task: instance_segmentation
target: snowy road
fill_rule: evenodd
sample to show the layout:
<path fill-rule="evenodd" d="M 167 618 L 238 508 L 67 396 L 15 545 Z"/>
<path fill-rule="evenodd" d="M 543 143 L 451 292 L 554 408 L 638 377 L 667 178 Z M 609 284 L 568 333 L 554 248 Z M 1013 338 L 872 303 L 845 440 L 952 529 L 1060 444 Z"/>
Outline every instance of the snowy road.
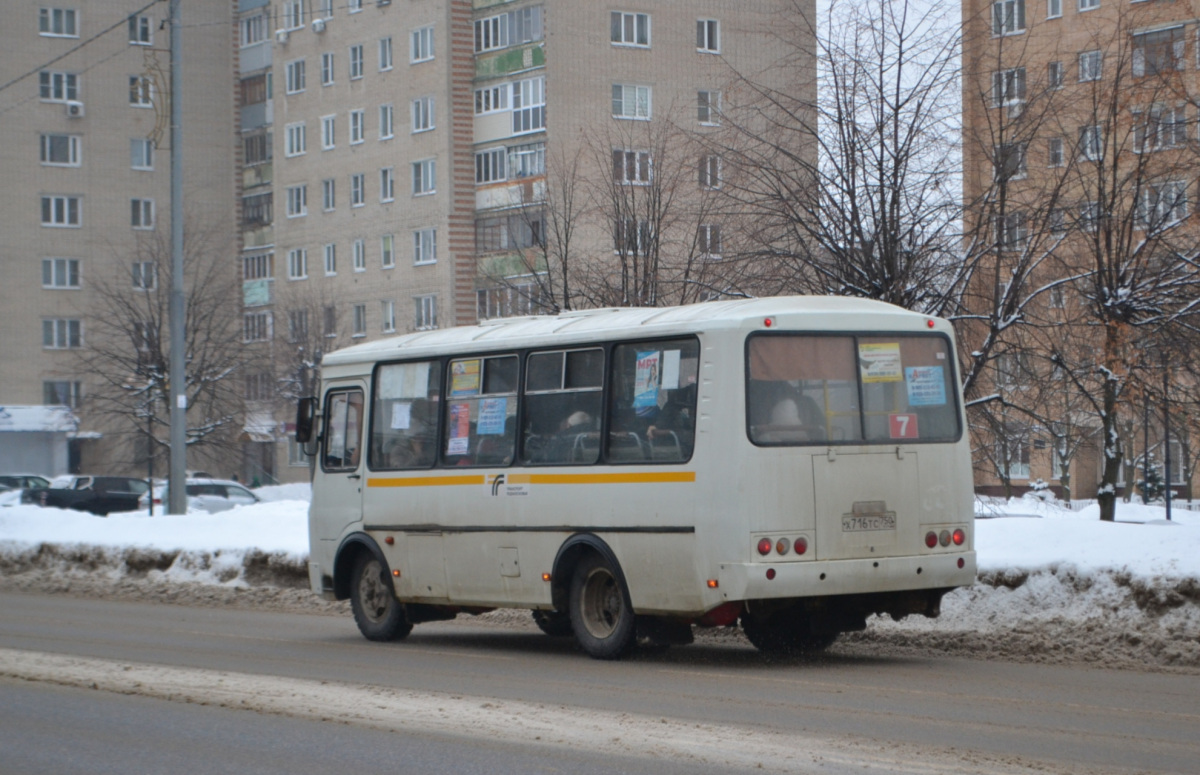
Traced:
<path fill-rule="evenodd" d="M 403 644 L 380 645 L 363 641 L 347 618 L 109 602 L 55 596 L 0 593 L 0 698 L 20 687 L 83 687 L 153 699 L 259 711 L 247 724 L 270 718 L 342 723 L 354 730 L 380 730 L 446 740 L 487 739 L 579 754 L 665 760 L 707 771 L 861 772 L 1012 773 L 1192 772 L 1200 751 L 1194 732 L 1200 719 L 1200 676 L 997 663 L 974 660 L 875 657 L 834 652 L 820 661 L 772 664 L 744 645 L 709 643 L 614 664 L 591 661 L 569 643 L 529 632 L 465 622 L 423 625 Z"/>

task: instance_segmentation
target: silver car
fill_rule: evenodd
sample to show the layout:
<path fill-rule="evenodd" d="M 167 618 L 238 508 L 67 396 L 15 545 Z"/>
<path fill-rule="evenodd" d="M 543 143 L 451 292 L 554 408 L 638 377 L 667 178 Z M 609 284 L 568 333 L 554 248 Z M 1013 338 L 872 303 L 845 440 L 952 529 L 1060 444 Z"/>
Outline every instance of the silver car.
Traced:
<path fill-rule="evenodd" d="M 206 478 L 189 478 L 185 482 L 188 504 L 188 508 L 211 513 L 216 513 L 232 509 L 238 506 L 249 505 L 261 502 L 257 495 L 236 481 Z M 155 486 L 151 494 L 157 512 L 159 507 L 169 502 L 169 492 L 166 484 Z M 148 496 L 144 494 L 139 504 L 142 509 L 149 509 Z"/>

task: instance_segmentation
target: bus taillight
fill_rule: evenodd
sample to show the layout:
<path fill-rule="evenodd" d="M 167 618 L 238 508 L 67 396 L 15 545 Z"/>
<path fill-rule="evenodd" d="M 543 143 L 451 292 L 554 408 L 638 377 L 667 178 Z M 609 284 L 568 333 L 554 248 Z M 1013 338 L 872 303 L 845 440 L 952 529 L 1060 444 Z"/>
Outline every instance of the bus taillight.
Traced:
<path fill-rule="evenodd" d="M 792 545 L 788 538 L 780 538 L 775 545 L 776 552 L 780 555 L 784 555 L 787 554 Z"/>
<path fill-rule="evenodd" d="M 938 537 L 937 533 L 933 531 L 928 531 L 925 537 L 925 543 L 928 548 L 936 548 L 938 541 Z"/>
<path fill-rule="evenodd" d="M 806 538 L 802 537 L 798 537 L 794 543 L 794 550 L 796 554 L 801 555 L 806 553 L 808 546 Z"/>
<path fill-rule="evenodd" d="M 758 542 L 757 549 L 760 555 L 765 556 L 770 553 L 772 546 L 772 542 L 770 538 L 766 538 L 764 537 Z"/>
<path fill-rule="evenodd" d="M 965 541 L 965 531 L 960 528 L 959 529 L 955 529 L 952 535 L 952 541 L 957 546 L 963 545 Z"/>

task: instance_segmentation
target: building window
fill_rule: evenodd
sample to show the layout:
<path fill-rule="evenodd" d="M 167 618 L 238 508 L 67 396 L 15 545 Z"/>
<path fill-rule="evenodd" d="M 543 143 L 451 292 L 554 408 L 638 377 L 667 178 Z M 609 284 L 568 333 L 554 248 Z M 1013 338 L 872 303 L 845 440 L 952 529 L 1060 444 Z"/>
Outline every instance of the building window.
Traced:
<path fill-rule="evenodd" d="M 1078 9 L 1080 12 L 1092 10 L 1098 8 L 1100 5 L 1100 0 L 1078 0 Z"/>
<path fill-rule="evenodd" d="M 543 39 L 542 6 L 531 6 L 520 10 L 476 20 L 474 24 L 474 52 L 479 53 L 501 49 L 511 45 L 517 45 Z"/>
<path fill-rule="evenodd" d="M 53 71 L 40 71 L 39 76 L 39 98 L 45 101 L 61 102 L 78 99 L 78 74 Z"/>
<path fill-rule="evenodd" d="M 393 106 L 389 104 L 379 106 L 379 140 L 389 139 L 394 136 L 393 121 Z"/>
<path fill-rule="evenodd" d="M 82 346 L 82 322 L 77 319 L 47 319 L 42 321 L 43 333 L 43 349 L 74 349 Z"/>
<path fill-rule="evenodd" d="M 336 191 L 335 184 L 335 179 L 324 179 L 322 182 L 322 208 L 324 212 L 330 212 L 334 210 L 336 206 L 336 200 L 335 195 Z"/>
<path fill-rule="evenodd" d="M 701 157 L 699 161 L 699 184 L 701 188 L 708 189 L 716 189 L 720 187 L 721 160 L 719 156 L 715 155 L 707 155 Z"/>
<path fill-rule="evenodd" d="M 1080 214 L 1079 223 L 1082 229 L 1087 232 L 1093 233 L 1099 228 L 1101 217 L 1101 211 L 1099 202 L 1093 201 L 1083 203 L 1080 207 Z"/>
<path fill-rule="evenodd" d="M 1078 81 L 1083 82 L 1099 80 L 1102 74 L 1102 52 L 1098 50 L 1083 52 L 1078 55 Z"/>
<path fill-rule="evenodd" d="M 1090 161 L 1100 161 L 1103 157 L 1103 138 L 1101 126 L 1095 125 L 1080 127 L 1079 136 L 1079 156 Z"/>
<path fill-rule="evenodd" d="M 508 149 L 508 178 L 517 179 L 545 174 L 545 144 L 541 142 L 514 146 Z"/>
<path fill-rule="evenodd" d="M 719 91 L 701 90 L 697 92 L 697 118 L 699 123 L 705 125 L 719 125 L 720 102 L 721 96 Z"/>
<path fill-rule="evenodd" d="M 998 107 L 1011 107 L 1021 105 L 1025 98 L 1025 91 L 1026 81 L 1024 67 L 993 72 L 993 106 Z"/>
<path fill-rule="evenodd" d="M 393 67 L 393 39 L 389 36 L 379 40 L 378 44 L 379 60 L 379 71 L 391 70 Z"/>
<path fill-rule="evenodd" d="M 507 110 L 508 106 L 509 84 L 504 84 L 475 90 L 475 114 L 480 115 Z"/>
<path fill-rule="evenodd" d="M 335 148 L 335 135 L 336 115 L 330 115 L 321 117 L 321 144 L 323 150 L 329 150 Z"/>
<path fill-rule="evenodd" d="M 1010 425 L 1003 430 L 1001 438 L 997 440 L 996 460 L 1000 473 L 1010 479 L 1030 479 L 1030 449 L 1029 428 Z"/>
<path fill-rule="evenodd" d="M 996 246 L 1002 250 L 1019 250 L 1024 248 L 1027 236 L 1027 226 L 1024 214 L 1016 213 L 1000 216 L 995 216 L 994 221 L 996 236 Z"/>
<path fill-rule="evenodd" d="M 475 184 L 483 184 L 507 180 L 507 150 L 502 147 L 475 153 Z"/>
<path fill-rule="evenodd" d="M 77 12 L 74 8 L 40 8 L 39 13 L 39 33 L 45 36 L 78 37 Z"/>
<path fill-rule="evenodd" d="M 994 179 L 998 181 L 1003 180 L 1017 180 L 1025 178 L 1027 172 L 1026 159 L 1026 144 L 1022 143 L 993 146 L 993 165 Z"/>
<path fill-rule="evenodd" d="M 308 323 L 308 310 L 304 309 L 298 310 L 290 310 L 288 316 L 288 330 L 289 342 L 294 343 L 300 343 L 305 341 L 308 337 L 309 328 Z"/>
<path fill-rule="evenodd" d="M 274 379 L 272 374 L 268 372 L 256 372 L 245 375 L 244 390 L 244 398 L 249 401 L 267 401 L 274 397 Z"/>
<path fill-rule="evenodd" d="M 389 167 L 380 169 L 380 198 L 381 202 L 390 202 L 395 200 L 395 185 L 394 168 Z"/>
<path fill-rule="evenodd" d="M 81 198 L 77 196 L 41 196 L 41 222 L 43 226 L 64 227 L 78 227 L 81 223 Z"/>
<path fill-rule="evenodd" d="M 500 49 L 508 46 L 508 14 L 500 15 L 474 21 L 474 49 L 476 53 Z"/>
<path fill-rule="evenodd" d="M 82 397 L 82 383 L 78 381 L 44 381 L 43 386 L 43 405 L 64 406 L 77 410 L 80 406 Z"/>
<path fill-rule="evenodd" d="M 256 312 L 252 313 L 245 313 L 243 317 L 243 341 L 247 343 L 251 342 L 268 341 L 272 338 L 272 318 L 270 312 Z"/>
<path fill-rule="evenodd" d="M 1062 16 L 1062 0 L 1047 0 L 1047 18 L 1057 18 Z"/>
<path fill-rule="evenodd" d="M 512 134 L 526 133 L 545 129 L 545 107 L 544 78 L 540 77 L 514 82 L 512 86 Z"/>
<path fill-rule="evenodd" d="M 396 329 L 396 323 L 395 304 L 394 300 L 385 300 L 381 302 L 381 329 L 383 333 L 393 333 Z"/>
<path fill-rule="evenodd" d="M 366 319 L 366 304 L 356 304 L 352 306 L 353 318 L 353 328 L 352 337 L 365 337 L 367 326 Z"/>
<path fill-rule="evenodd" d="M 330 243 L 324 245 L 323 252 L 324 272 L 326 276 L 332 276 L 337 274 L 336 244 Z"/>
<path fill-rule="evenodd" d="M 358 110 L 351 110 L 349 114 L 350 120 L 350 144 L 358 144 L 364 142 L 365 132 L 365 111 L 360 109 Z"/>
<path fill-rule="evenodd" d="M 1066 233 L 1066 211 L 1060 208 L 1050 209 L 1048 216 L 1048 221 L 1050 233 L 1057 236 Z M 1051 288 L 1051 306 L 1057 306 L 1053 303 L 1055 291 L 1061 291 L 1059 287 Z"/>
<path fill-rule="evenodd" d="M 273 191 L 244 197 L 242 201 L 243 211 L 243 225 L 247 227 L 257 227 L 271 224 L 273 220 Z"/>
<path fill-rule="evenodd" d="M 395 267 L 394 240 L 394 235 L 389 234 L 381 236 L 381 266 L 386 269 Z"/>
<path fill-rule="evenodd" d="M 153 156 L 154 148 L 154 142 L 146 138 L 135 138 L 130 140 L 130 148 L 131 168 L 138 170 L 153 170 L 154 166 Z"/>
<path fill-rule="evenodd" d="M 307 186 L 304 184 L 295 186 L 287 187 L 287 218 L 307 216 Z"/>
<path fill-rule="evenodd" d="M 1160 74 L 1183 70 L 1185 49 L 1184 28 L 1182 25 L 1166 29 L 1133 35 L 1132 73 L 1136 77 Z"/>
<path fill-rule="evenodd" d="M 502 286 L 477 290 L 477 316 L 482 320 L 498 318 L 541 314 L 545 311 L 542 302 L 540 282 L 519 282 L 511 278 Z"/>
<path fill-rule="evenodd" d="M 81 137 L 76 135 L 42 134 L 40 138 L 40 160 L 43 165 L 64 166 L 80 166 Z"/>
<path fill-rule="evenodd" d="M 348 13 L 357 13 L 363 11 L 363 0 L 349 0 L 348 5 Z"/>
<path fill-rule="evenodd" d="M 541 245 L 544 232 L 544 213 L 538 211 L 526 210 L 517 214 L 504 217 L 483 218 L 476 221 L 475 226 L 476 253 L 520 250 Z"/>
<path fill-rule="evenodd" d="M 365 205 L 365 173 L 351 174 L 351 184 L 350 203 L 352 207 L 359 207 Z"/>
<path fill-rule="evenodd" d="M 269 253 L 263 254 L 252 255 L 243 257 L 243 280 L 273 279 L 273 254 Z"/>
<path fill-rule="evenodd" d="M 697 50 L 707 53 L 720 53 L 719 26 L 719 21 L 711 19 L 699 19 L 696 24 L 696 42 Z"/>
<path fill-rule="evenodd" d="M 323 333 L 326 338 L 337 338 L 337 310 L 335 305 L 326 305 L 323 309 L 324 322 Z"/>
<path fill-rule="evenodd" d="M 645 255 L 652 245 L 652 231 L 648 220 L 640 220 L 633 218 L 618 218 L 614 225 L 614 253 L 625 255 Z"/>
<path fill-rule="evenodd" d="M 437 259 L 436 252 L 436 228 L 413 231 L 414 241 L 414 264 L 418 265 L 435 263 Z"/>
<path fill-rule="evenodd" d="M 429 159 L 412 163 L 412 195 L 425 195 L 435 193 L 435 160 Z"/>
<path fill-rule="evenodd" d="M 1048 140 L 1048 166 L 1053 167 L 1060 167 L 1064 166 L 1063 138 L 1059 137 L 1055 137 Z"/>
<path fill-rule="evenodd" d="M 412 32 L 411 37 L 410 62 L 417 63 L 434 59 L 434 27 L 431 25 L 417 29 Z"/>
<path fill-rule="evenodd" d="M 132 288 L 139 290 L 153 290 L 156 286 L 156 264 L 152 261 L 136 261 L 131 264 L 131 270 Z"/>
<path fill-rule="evenodd" d="M 651 88 L 647 86 L 612 84 L 612 114 L 614 118 L 639 119 L 648 120 L 651 116 Z"/>
<path fill-rule="evenodd" d="M 240 23 L 240 44 L 243 48 L 266 41 L 268 17 L 264 14 L 257 14 L 242 19 Z"/>
<path fill-rule="evenodd" d="M 651 154 L 647 151 L 614 149 L 612 155 L 614 180 L 620 183 L 634 185 L 648 185 L 651 179 Z"/>
<path fill-rule="evenodd" d="M 283 28 L 288 30 L 302 28 L 304 24 L 304 5 L 303 0 L 284 0 L 282 17 L 283 19 Z"/>
<path fill-rule="evenodd" d="M 415 313 L 415 328 L 419 330 L 437 329 L 437 312 L 436 295 L 424 295 L 414 297 Z"/>
<path fill-rule="evenodd" d="M 288 256 L 288 277 L 292 280 L 296 280 L 307 279 L 307 253 L 306 249 L 294 249 L 289 251 Z"/>
<path fill-rule="evenodd" d="M 324 52 L 321 58 L 321 80 L 323 86 L 328 86 L 334 84 L 335 74 L 335 55 L 331 52 Z"/>
<path fill-rule="evenodd" d="M 1185 104 L 1181 103 L 1175 106 L 1155 105 L 1148 110 L 1133 110 L 1134 132 L 1134 152 L 1152 151 L 1180 146 L 1187 142 L 1187 117 Z"/>
<path fill-rule="evenodd" d="M 269 131 L 259 130 L 254 133 L 244 136 L 244 162 L 247 166 L 251 166 L 271 161 L 273 157 L 273 136 Z"/>
<path fill-rule="evenodd" d="M 1054 61 L 1049 63 L 1047 71 L 1049 88 L 1054 90 L 1061 89 L 1064 84 L 1064 68 L 1061 61 Z"/>
<path fill-rule="evenodd" d="M 614 11 L 610 13 L 610 41 L 615 45 L 646 47 L 650 47 L 650 15 L 643 13 L 629 13 Z"/>
<path fill-rule="evenodd" d="M 359 238 L 352 241 L 352 255 L 353 271 L 358 272 L 365 271 L 366 267 L 365 250 L 365 243 L 363 239 Z"/>
<path fill-rule="evenodd" d="M 128 17 L 128 39 L 130 44 L 137 45 L 144 45 L 148 46 L 152 44 L 152 34 L 153 26 L 151 18 L 147 16 L 135 16 Z"/>
<path fill-rule="evenodd" d="M 301 59 L 295 61 L 289 62 L 285 65 L 286 83 L 286 93 L 291 94 L 302 92 L 306 89 L 306 65 L 305 60 Z"/>
<path fill-rule="evenodd" d="M 1138 225 L 1145 231 L 1158 231 L 1174 225 L 1188 217 L 1188 204 L 1187 183 L 1182 181 L 1170 181 L 1162 183 L 1148 185 L 1142 190 L 1138 207 Z"/>
<path fill-rule="evenodd" d="M 358 44 L 349 48 L 349 75 L 350 81 L 363 78 L 364 64 L 363 44 Z"/>
<path fill-rule="evenodd" d="M 995 0 L 992 5 L 993 16 L 992 35 L 997 36 L 1022 32 L 1025 28 L 1025 0 Z"/>
<path fill-rule="evenodd" d="M 412 101 L 412 132 L 415 133 L 430 130 L 434 128 L 434 96 L 427 96 L 416 99 Z"/>
<path fill-rule="evenodd" d="M 699 227 L 698 231 L 697 246 L 700 254 L 708 258 L 720 258 L 722 251 L 721 229 L 719 224 L 704 224 Z"/>
<path fill-rule="evenodd" d="M 42 287 L 49 289 L 76 289 L 81 287 L 80 270 L 80 260 L 68 258 L 43 258 L 42 263 Z"/>
<path fill-rule="evenodd" d="M 285 127 L 285 137 L 286 141 L 285 156 L 290 157 L 301 155 L 306 153 L 306 126 L 304 122 L 289 124 Z"/>
<path fill-rule="evenodd" d="M 130 225 L 135 229 L 150 229 L 154 228 L 154 199 L 130 199 Z"/>

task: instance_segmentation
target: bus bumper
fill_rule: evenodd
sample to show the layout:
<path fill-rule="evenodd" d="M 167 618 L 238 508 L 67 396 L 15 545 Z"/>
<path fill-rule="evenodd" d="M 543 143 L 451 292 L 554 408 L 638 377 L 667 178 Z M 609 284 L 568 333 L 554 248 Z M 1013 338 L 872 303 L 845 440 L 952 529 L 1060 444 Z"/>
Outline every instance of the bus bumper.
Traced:
<path fill-rule="evenodd" d="M 976 576 L 976 554 L 972 551 L 932 555 L 834 561 L 726 563 L 720 565 L 719 587 L 724 601 L 817 597 L 958 587 L 972 585 Z"/>

